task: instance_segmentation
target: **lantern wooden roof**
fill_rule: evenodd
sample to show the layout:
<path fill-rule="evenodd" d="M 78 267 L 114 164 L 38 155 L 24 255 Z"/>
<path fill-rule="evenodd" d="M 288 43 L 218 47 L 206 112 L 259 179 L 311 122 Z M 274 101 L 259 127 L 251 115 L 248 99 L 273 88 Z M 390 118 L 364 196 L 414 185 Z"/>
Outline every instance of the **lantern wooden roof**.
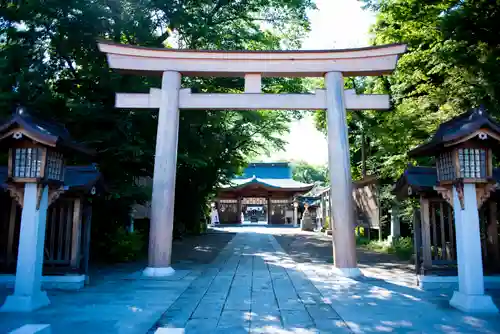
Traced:
<path fill-rule="evenodd" d="M 438 185 L 437 175 L 437 171 L 435 167 L 413 166 L 409 165 L 393 186 L 392 193 L 400 200 L 410 197 L 413 197 L 423 193 L 435 193 L 434 187 Z M 493 168 L 493 179 L 500 183 L 500 168 Z"/>
<path fill-rule="evenodd" d="M 0 125 L 0 141 L 4 142 L 4 146 L 10 141 L 5 139 L 12 139 L 13 134 L 20 132 L 22 135 L 42 144 L 51 147 L 57 148 L 63 150 L 69 150 L 79 152 L 88 155 L 95 155 L 94 151 L 74 141 L 67 130 L 63 125 L 38 119 L 27 113 L 25 107 L 18 107 L 15 112 L 9 120 Z"/>
<path fill-rule="evenodd" d="M 419 146 L 409 152 L 409 156 L 414 157 L 433 156 L 448 147 L 453 146 L 476 137 L 481 133 L 486 133 L 486 139 L 482 142 L 490 147 L 494 146 L 500 148 L 500 124 L 491 118 L 483 107 L 479 107 L 471 110 L 452 119 L 440 125 L 437 131 L 428 143 Z"/>

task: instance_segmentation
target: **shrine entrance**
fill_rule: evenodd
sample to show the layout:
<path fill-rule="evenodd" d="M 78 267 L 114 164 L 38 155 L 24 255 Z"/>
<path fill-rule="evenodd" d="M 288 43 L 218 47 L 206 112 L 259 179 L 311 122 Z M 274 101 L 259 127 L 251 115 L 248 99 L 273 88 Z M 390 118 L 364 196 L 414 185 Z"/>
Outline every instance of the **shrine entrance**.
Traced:
<path fill-rule="evenodd" d="M 268 224 L 268 216 L 270 208 L 268 206 L 268 202 L 266 198 L 260 197 L 246 197 L 242 199 L 241 204 L 242 217 L 243 219 L 242 223 L 264 224 Z"/>
<path fill-rule="evenodd" d="M 333 229 L 334 269 L 337 274 L 352 277 L 362 275 L 357 266 L 354 231 L 355 221 L 353 206 L 346 110 L 380 110 L 389 109 L 389 95 L 357 95 L 354 90 L 344 90 L 344 77 L 361 76 L 376 76 L 390 74 L 395 68 L 399 55 L 405 52 L 407 46 L 398 44 L 345 50 L 277 51 L 233 51 L 156 49 L 109 43 L 104 41 L 99 43 L 100 50 L 106 54 L 109 66 L 120 71 L 145 75 L 162 76 L 162 88 L 151 88 L 149 94 L 117 93 L 115 107 L 122 108 L 159 109 L 158 126 L 154 169 L 148 267 L 142 272 L 148 276 L 164 276 L 172 274 L 171 257 L 179 115 L 179 109 L 248 110 L 256 109 L 307 110 L 325 109 L 327 114 L 329 169 L 331 184 L 331 199 L 334 225 Z M 263 76 L 272 77 L 324 77 L 326 89 L 319 89 L 311 94 L 264 94 L 261 90 L 261 80 Z M 181 89 L 181 76 L 245 77 L 244 93 L 239 94 L 192 93 L 190 88 Z"/>

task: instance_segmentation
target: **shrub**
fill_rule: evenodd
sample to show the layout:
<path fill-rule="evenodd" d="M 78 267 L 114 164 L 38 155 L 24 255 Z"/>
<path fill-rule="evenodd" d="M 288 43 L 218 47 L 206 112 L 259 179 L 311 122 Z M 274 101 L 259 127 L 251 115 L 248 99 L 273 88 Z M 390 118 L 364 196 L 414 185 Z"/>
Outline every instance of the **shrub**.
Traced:
<path fill-rule="evenodd" d="M 356 238 L 356 245 L 361 246 L 365 246 L 369 244 L 370 242 L 371 241 L 367 238 L 362 236 L 357 235 Z"/>
<path fill-rule="evenodd" d="M 412 237 L 405 237 L 401 238 L 394 239 L 392 243 L 385 241 L 381 241 L 375 240 L 369 241 L 364 238 L 357 238 L 357 245 L 363 246 L 365 248 L 372 251 L 382 253 L 392 254 L 396 255 L 399 259 L 404 260 L 410 260 L 414 251 Z"/>
<path fill-rule="evenodd" d="M 413 241 L 411 237 L 407 237 L 401 238 L 402 237 L 395 239 L 390 247 L 394 250 L 393 251 L 398 257 L 399 258 L 403 260 L 409 260 L 414 252 Z"/>
<path fill-rule="evenodd" d="M 108 249 L 108 253 L 106 259 L 113 262 L 127 262 L 139 259 L 145 255 L 146 251 L 146 244 L 142 233 L 137 231 L 130 233 L 124 227 L 120 227 L 112 233 L 107 235 L 107 248 L 101 248 L 104 249 Z"/>
<path fill-rule="evenodd" d="M 324 218 L 323 225 L 321 231 L 324 232 L 329 229 L 329 226 L 330 218 L 331 217 L 327 216 Z"/>

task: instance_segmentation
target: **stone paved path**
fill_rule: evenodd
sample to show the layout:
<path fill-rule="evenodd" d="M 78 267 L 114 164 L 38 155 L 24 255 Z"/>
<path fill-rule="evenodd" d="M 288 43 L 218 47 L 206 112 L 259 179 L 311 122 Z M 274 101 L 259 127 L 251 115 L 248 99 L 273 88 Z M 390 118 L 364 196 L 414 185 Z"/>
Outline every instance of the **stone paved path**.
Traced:
<path fill-rule="evenodd" d="M 186 238 L 181 242 L 175 241 L 173 247 L 173 266 L 176 272 L 173 276 L 161 279 L 149 279 L 140 277 L 140 271 L 146 266 L 141 263 L 135 263 L 94 268 L 91 277 L 91 284 L 80 291 L 48 291 L 51 305 L 28 314 L 16 313 L 0 313 L 0 334 L 7 333 L 26 324 L 51 324 L 53 334 L 98 334 L 102 333 L 111 334 L 117 333 L 124 334 L 145 334 L 172 304 L 211 263 L 234 235 L 225 231 L 221 233 L 210 233 L 202 236 Z M 12 293 L 11 289 L 0 288 L 0 305 L 7 295 Z"/>
<path fill-rule="evenodd" d="M 446 305 L 437 305 L 426 299 L 430 296 L 414 288 L 367 276 L 357 280 L 343 278 L 332 274 L 330 263 L 297 263 L 282 249 L 272 234 L 281 234 L 283 230 L 258 227 L 230 228 L 239 233 L 220 254 L 209 270 L 194 281 L 164 314 L 157 325 L 162 327 L 185 328 L 185 334 L 205 333 L 394 333 L 500 333 L 500 316 L 478 317 L 464 314 Z"/>
<path fill-rule="evenodd" d="M 221 230 L 237 233 L 210 264 L 199 264 L 187 263 L 176 271 L 174 276 L 163 279 L 145 279 L 129 274 L 74 293 L 58 293 L 51 295 L 52 306 L 27 315 L 0 313 L 0 333 L 6 333 L 26 323 L 51 323 L 53 333 L 120 333 L 134 334 L 153 333 L 160 328 L 177 328 L 185 330 L 185 334 L 238 333 L 304 334 L 355 333 L 500 333 L 500 316 L 480 317 L 467 315 L 452 308 L 446 303 L 434 303 L 429 299 L 429 295 L 391 277 L 366 277 L 355 280 L 332 275 L 331 264 L 319 261 L 298 263 L 284 251 L 274 236 L 284 233 L 303 233 L 287 229 L 256 227 L 234 227 Z"/>
<path fill-rule="evenodd" d="M 272 235 L 248 232 L 238 234 L 219 255 L 212 267 L 194 281 L 190 286 L 173 304 L 162 317 L 158 323 L 158 327 L 185 328 L 186 334 L 197 333 L 325 333 L 351 333 L 330 304 L 324 302 L 320 293 L 302 272 L 284 267 L 279 263 L 284 254 Z"/>

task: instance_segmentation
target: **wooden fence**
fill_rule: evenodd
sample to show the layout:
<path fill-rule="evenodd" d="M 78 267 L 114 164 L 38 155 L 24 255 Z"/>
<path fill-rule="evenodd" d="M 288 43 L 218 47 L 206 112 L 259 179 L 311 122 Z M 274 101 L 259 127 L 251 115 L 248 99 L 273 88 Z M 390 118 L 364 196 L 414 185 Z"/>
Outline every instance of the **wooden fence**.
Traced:
<path fill-rule="evenodd" d="M 88 269 L 91 215 L 91 206 L 79 197 L 61 197 L 49 207 L 47 217 L 44 256 L 44 274 L 59 274 L 71 272 L 80 273 L 87 273 Z M 18 250 L 21 216 L 21 207 L 5 193 L 0 192 L 0 205 L 1 209 L 0 216 L 0 272 L 9 273 L 15 273 Z"/>
<path fill-rule="evenodd" d="M 414 228 L 415 260 L 417 274 L 429 274 L 456 273 L 457 263 L 455 229 L 453 208 L 445 201 L 439 198 L 421 198 L 420 203 L 420 210 L 415 211 L 413 224 Z M 479 211 L 480 219 L 480 233 L 482 250 L 483 262 L 485 273 L 496 273 L 500 272 L 500 250 L 498 240 L 498 229 L 497 204 L 495 200 L 491 199 L 483 205 Z"/>

